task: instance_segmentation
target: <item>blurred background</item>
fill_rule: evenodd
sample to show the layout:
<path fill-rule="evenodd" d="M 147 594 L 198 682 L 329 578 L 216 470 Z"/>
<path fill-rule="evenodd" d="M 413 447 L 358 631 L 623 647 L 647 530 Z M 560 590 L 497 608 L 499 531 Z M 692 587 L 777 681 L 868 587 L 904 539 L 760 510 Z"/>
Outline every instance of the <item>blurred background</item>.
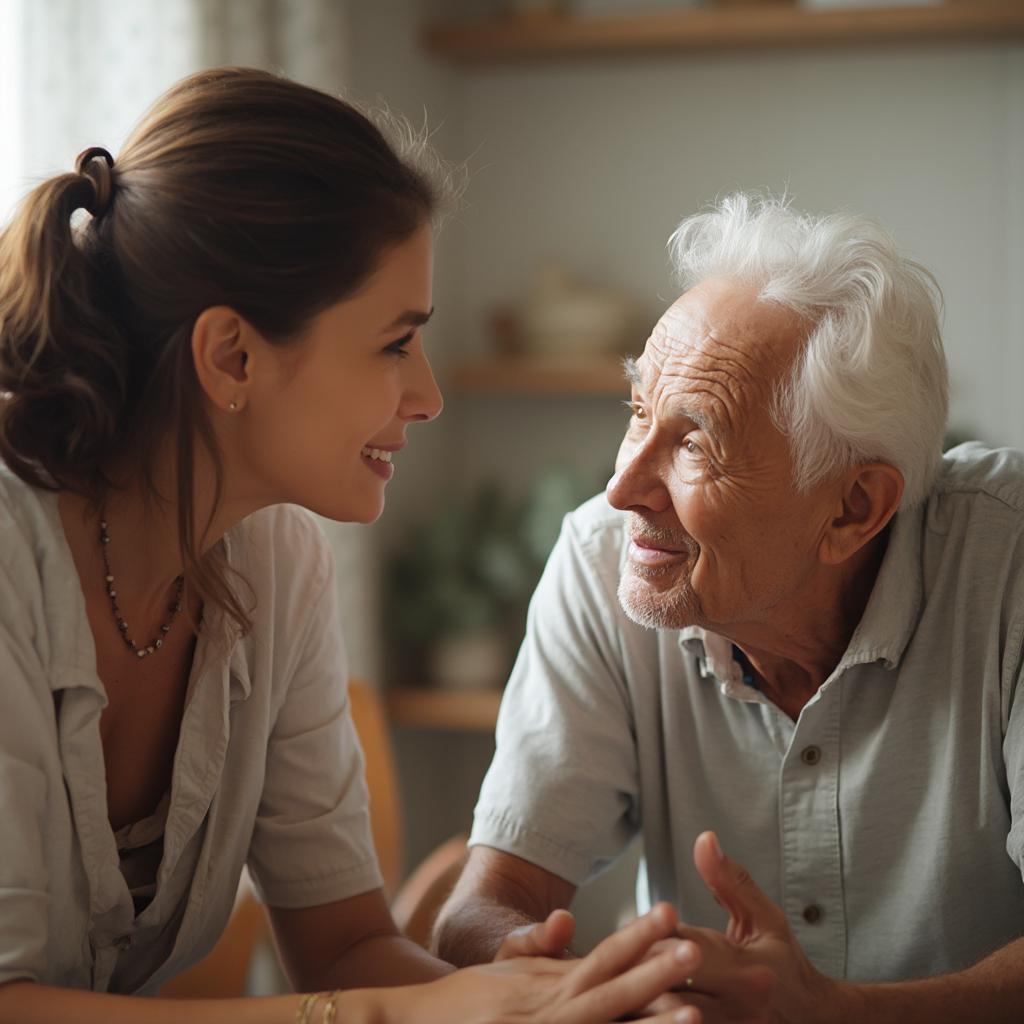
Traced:
<path fill-rule="evenodd" d="M 877 217 L 937 276 L 945 296 L 945 337 L 953 379 L 951 436 L 1024 446 L 1024 8 L 1023 0 L 868 5 L 858 0 L 795 3 L 614 0 L 0 0 L 0 210 L 4 218 L 33 180 L 72 167 L 76 152 L 96 144 L 115 152 L 131 124 L 168 84 L 199 67 L 228 63 L 264 66 L 369 106 L 385 106 L 429 130 L 441 155 L 468 170 L 467 192 L 439 236 L 435 315 L 426 337 L 448 405 L 438 423 L 410 431 L 381 522 L 370 528 L 324 524 L 338 558 L 340 594 L 353 671 L 382 692 L 398 769 L 403 863 L 413 866 L 442 839 L 469 828 L 476 791 L 489 759 L 497 701 L 521 632 L 526 602 L 565 511 L 604 486 L 625 421 L 620 355 L 641 350 L 649 328 L 676 295 L 664 243 L 680 218 L 735 188 L 786 192 L 806 211 L 852 210 Z M 610 926 L 629 904 L 635 855 L 579 897 L 584 945 Z"/>

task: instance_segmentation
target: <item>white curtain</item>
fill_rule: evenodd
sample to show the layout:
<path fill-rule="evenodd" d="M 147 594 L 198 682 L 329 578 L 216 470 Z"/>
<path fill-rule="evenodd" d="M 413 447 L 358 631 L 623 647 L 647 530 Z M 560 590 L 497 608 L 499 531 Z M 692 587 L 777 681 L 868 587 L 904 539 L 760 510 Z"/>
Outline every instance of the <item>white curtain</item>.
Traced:
<path fill-rule="evenodd" d="M 71 168 L 76 154 L 88 146 L 103 146 L 115 154 L 139 115 L 174 81 L 204 67 L 233 64 L 267 68 L 332 93 L 343 91 L 349 62 L 346 0 L 0 0 L 0 139 L 4 141 L 0 170 L 0 222 L 5 221 L 18 198 L 37 180 Z M 336 555 L 343 622 L 353 671 L 373 680 L 379 678 L 379 627 L 376 614 L 376 565 L 368 530 L 322 522 Z"/>
<path fill-rule="evenodd" d="M 79 149 L 100 144 L 115 153 L 134 121 L 165 88 L 184 75 L 210 65 L 237 64 L 270 68 L 332 93 L 343 89 L 348 61 L 345 3 L 334 0 L 35 0 L 0 0 L 5 40 L 4 102 L 14 123 L 5 126 L 7 188 L 20 194 L 37 177 L 68 168 Z"/>

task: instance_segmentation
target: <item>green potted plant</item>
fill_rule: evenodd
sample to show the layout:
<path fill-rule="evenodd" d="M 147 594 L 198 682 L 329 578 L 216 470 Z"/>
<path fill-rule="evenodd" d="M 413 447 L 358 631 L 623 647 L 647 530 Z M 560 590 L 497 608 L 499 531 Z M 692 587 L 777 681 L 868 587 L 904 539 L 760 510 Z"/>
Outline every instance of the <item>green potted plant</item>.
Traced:
<path fill-rule="evenodd" d="M 570 473 L 554 470 L 541 477 L 523 500 L 509 499 L 493 482 L 451 501 L 414 526 L 390 564 L 386 581 L 387 618 L 400 655 L 398 670 L 403 675 L 425 676 L 433 684 L 454 687 L 502 685 L 507 675 L 515 648 L 522 634 L 526 608 L 565 513 L 581 501 L 587 490 Z"/>

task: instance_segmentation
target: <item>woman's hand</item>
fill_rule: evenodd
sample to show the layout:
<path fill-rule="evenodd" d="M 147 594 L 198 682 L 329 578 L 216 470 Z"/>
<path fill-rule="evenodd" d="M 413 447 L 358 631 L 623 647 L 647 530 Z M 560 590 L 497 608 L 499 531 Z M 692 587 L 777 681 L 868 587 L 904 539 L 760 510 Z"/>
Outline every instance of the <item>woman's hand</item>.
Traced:
<path fill-rule="evenodd" d="M 536 957 L 511 959 L 462 970 L 436 982 L 389 991 L 381 1017 L 396 1024 L 495 1024 L 512 1021 L 522 1024 L 608 1024 L 651 1003 L 657 996 L 679 986 L 699 968 L 700 955 L 694 943 L 675 940 L 664 944 L 657 956 L 646 957 L 654 944 L 675 934 L 677 921 L 673 907 L 663 903 L 602 942 L 591 954 L 581 960 L 558 960 Z M 655 1024 L 699 1024 L 700 1014 L 691 1007 L 640 1018 Z"/>

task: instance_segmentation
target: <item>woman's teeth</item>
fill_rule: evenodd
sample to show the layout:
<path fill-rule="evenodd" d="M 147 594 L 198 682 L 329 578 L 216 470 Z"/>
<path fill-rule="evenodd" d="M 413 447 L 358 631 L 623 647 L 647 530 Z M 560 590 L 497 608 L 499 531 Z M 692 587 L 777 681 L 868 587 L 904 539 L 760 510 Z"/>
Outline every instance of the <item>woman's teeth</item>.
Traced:
<path fill-rule="evenodd" d="M 379 461 L 390 463 L 392 460 L 392 452 L 375 448 L 368 447 L 364 447 L 360 453 L 364 456 Z"/>

